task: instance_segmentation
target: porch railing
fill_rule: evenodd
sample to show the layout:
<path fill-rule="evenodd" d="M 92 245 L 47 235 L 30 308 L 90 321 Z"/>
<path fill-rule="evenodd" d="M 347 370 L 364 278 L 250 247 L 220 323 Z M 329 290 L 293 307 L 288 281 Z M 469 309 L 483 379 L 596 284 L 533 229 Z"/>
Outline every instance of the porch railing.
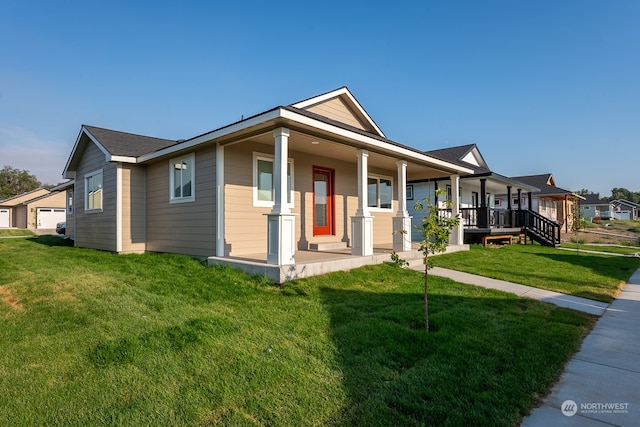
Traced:
<path fill-rule="evenodd" d="M 460 208 L 461 224 L 466 228 L 520 228 L 532 239 L 544 245 L 553 246 L 558 246 L 560 243 L 560 225 L 556 222 L 549 219 L 531 210 L 516 210 L 485 208 Z M 452 209 L 440 209 L 439 214 L 444 217 L 450 218 L 452 215 Z"/>
<path fill-rule="evenodd" d="M 461 217 L 461 221 L 464 227 L 471 228 L 485 228 L 508 227 L 513 227 L 513 218 L 512 211 L 505 209 L 483 208 L 461 208 L 460 211 Z"/>
<path fill-rule="evenodd" d="M 517 227 L 521 227 L 530 238 L 543 245 L 550 246 L 559 246 L 561 241 L 561 229 L 560 224 L 530 210 L 515 211 L 516 225 Z"/>

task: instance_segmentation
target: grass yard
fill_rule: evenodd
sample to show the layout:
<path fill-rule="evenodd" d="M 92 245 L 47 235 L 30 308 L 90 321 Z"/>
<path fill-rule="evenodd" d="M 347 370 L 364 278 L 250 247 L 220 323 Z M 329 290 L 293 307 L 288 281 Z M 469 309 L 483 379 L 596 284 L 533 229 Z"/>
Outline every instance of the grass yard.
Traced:
<path fill-rule="evenodd" d="M 10 237 L 23 236 L 27 237 L 34 236 L 34 234 L 32 231 L 25 229 L 0 229 L 0 238 L 3 237 Z"/>
<path fill-rule="evenodd" d="M 178 255 L 118 255 L 69 247 L 69 242 L 53 236 L 0 241 L 0 425 L 130 426 L 291 425 L 516 426 L 550 387 L 595 321 L 592 316 L 511 295 L 432 277 L 430 299 L 432 333 L 422 332 L 422 274 L 386 264 L 290 282 L 280 288 L 230 268 L 205 268 L 202 262 Z"/>
<path fill-rule="evenodd" d="M 640 252 L 640 247 L 617 245 L 606 245 L 590 244 L 580 243 L 576 246 L 576 243 L 562 243 L 561 247 L 575 250 L 577 246 L 579 250 L 585 250 L 592 251 L 605 252 L 617 254 L 627 254 L 625 255 L 634 254 Z"/>
<path fill-rule="evenodd" d="M 526 285 L 534 287 L 610 303 L 619 292 L 620 288 L 640 266 L 640 258 L 623 257 L 565 251 L 537 245 L 510 245 L 498 247 L 472 245 L 470 251 L 437 256 L 432 258 L 433 265 Z"/>

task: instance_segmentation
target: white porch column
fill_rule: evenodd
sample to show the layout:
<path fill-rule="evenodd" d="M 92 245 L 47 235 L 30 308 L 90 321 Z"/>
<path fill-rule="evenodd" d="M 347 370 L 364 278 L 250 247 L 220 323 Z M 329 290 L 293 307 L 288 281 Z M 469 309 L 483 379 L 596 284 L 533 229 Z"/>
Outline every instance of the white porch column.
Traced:
<path fill-rule="evenodd" d="M 451 175 L 450 178 L 451 183 L 452 199 L 452 218 L 460 214 L 460 180 L 459 175 Z M 462 220 L 459 225 L 454 228 L 451 233 L 449 243 L 451 245 L 462 245 L 464 241 L 464 233 Z"/>
<path fill-rule="evenodd" d="M 224 146 L 217 144 L 216 149 L 216 257 L 225 257 L 225 220 L 224 216 L 225 208 L 225 200 L 224 189 L 225 185 L 224 178 Z"/>
<path fill-rule="evenodd" d="M 373 254 L 373 217 L 369 216 L 368 205 L 368 194 L 367 190 L 368 180 L 368 150 L 357 150 L 358 166 L 357 172 L 358 176 L 358 207 L 354 217 L 351 218 L 352 232 L 352 255 L 363 256 L 368 256 Z"/>
<path fill-rule="evenodd" d="M 289 265 L 295 263 L 295 216 L 291 214 L 287 199 L 288 191 L 287 180 L 288 146 L 289 130 L 285 128 L 279 128 L 273 131 L 275 142 L 275 147 L 273 171 L 274 175 L 274 204 L 271 213 L 267 214 L 268 220 L 267 247 L 267 263 L 273 265 Z"/>
<path fill-rule="evenodd" d="M 398 209 L 396 215 L 393 219 L 393 247 L 394 251 L 399 252 L 407 251 L 411 250 L 411 218 L 408 213 L 407 209 L 406 190 L 406 177 L 407 161 L 396 161 L 398 176 L 397 184 L 398 202 Z"/>

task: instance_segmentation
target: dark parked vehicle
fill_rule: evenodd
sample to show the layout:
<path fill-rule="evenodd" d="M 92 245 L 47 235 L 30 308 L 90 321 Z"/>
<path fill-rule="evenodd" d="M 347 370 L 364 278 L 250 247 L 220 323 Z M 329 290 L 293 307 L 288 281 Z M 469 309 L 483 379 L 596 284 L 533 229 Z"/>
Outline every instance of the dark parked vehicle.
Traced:
<path fill-rule="evenodd" d="M 58 222 L 56 226 L 56 233 L 64 235 L 66 232 L 66 222 Z"/>

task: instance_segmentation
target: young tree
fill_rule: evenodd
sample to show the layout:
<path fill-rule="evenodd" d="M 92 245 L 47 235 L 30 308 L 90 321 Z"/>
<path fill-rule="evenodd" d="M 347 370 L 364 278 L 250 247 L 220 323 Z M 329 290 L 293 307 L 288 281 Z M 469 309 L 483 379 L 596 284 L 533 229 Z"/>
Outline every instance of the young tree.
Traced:
<path fill-rule="evenodd" d="M 438 207 L 429 200 L 431 199 L 427 198 L 422 201 L 418 201 L 413 208 L 417 211 L 421 211 L 425 214 L 420 223 L 414 226 L 418 231 L 422 239 L 419 249 L 423 255 L 423 263 L 425 267 L 424 274 L 424 301 L 425 323 L 425 331 L 429 331 L 428 287 L 428 270 L 432 267 L 429 259 L 429 255 L 445 251 L 447 246 L 452 229 L 460 224 L 460 220 L 459 215 L 454 216 L 441 216 Z M 442 189 L 438 189 L 435 193 L 436 197 L 441 196 L 446 196 L 446 192 Z M 450 208 L 451 202 L 447 201 L 447 208 Z"/>
<path fill-rule="evenodd" d="M 4 168 L 0 170 L 0 199 L 4 199 L 30 191 L 37 189 L 42 185 L 35 176 L 30 174 L 28 170 L 19 170 L 5 165 Z"/>
<path fill-rule="evenodd" d="M 573 234 L 573 238 L 576 244 L 576 254 L 579 254 L 579 243 L 578 234 L 581 229 L 584 228 L 584 219 L 583 210 L 579 203 L 573 203 L 571 211 L 568 214 L 568 219 L 571 224 L 571 230 Z"/>

